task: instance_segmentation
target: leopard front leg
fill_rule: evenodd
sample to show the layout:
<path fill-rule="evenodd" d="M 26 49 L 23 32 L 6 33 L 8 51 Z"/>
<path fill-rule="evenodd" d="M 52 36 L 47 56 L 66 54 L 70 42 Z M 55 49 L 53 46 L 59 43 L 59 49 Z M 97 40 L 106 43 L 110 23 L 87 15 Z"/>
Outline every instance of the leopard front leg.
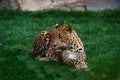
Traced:
<path fill-rule="evenodd" d="M 37 59 L 41 61 L 49 61 L 48 57 L 38 57 Z"/>
<path fill-rule="evenodd" d="M 66 63 L 75 65 L 76 68 L 82 70 L 88 71 L 89 70 L 87 65 L 85 61 L 85 58 L 80 58 L 78 57 L 77 59 L 76 55 L 72 54 L 63 54 L 63 63 Z"/>
<path fill-rule="evenodd" d="M 80 59 L 79 60 L 77 59 L 68 58 L 64 58 L 63 61 L 64 63 L 71 64 L 75 65 L 76 68 L 82 70 L 89 71 L 89 69 L 87 65 L 84 60 Z"/>
<path fill-rule="evenodd" d="M 89 69 L 85 61 L 81 59 L 77 60 L 74 61 L 74 65 L 75 65 L 77 69 L 86 70 L 84 71 L 89 71 Z"/>

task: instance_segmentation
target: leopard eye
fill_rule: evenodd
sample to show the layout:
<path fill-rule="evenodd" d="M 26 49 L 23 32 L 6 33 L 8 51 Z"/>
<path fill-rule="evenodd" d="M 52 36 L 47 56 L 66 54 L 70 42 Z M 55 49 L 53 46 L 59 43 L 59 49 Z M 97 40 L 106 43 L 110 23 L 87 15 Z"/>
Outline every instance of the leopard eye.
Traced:
<path fill-rule="evenodd" d="M 63 37 L 59 36 L 60 39 Z"/>
<path fill-rule="evenodd" d="M 63 38 L 61 37 L 63 36 L 59 35 L 59 39 Z"/>

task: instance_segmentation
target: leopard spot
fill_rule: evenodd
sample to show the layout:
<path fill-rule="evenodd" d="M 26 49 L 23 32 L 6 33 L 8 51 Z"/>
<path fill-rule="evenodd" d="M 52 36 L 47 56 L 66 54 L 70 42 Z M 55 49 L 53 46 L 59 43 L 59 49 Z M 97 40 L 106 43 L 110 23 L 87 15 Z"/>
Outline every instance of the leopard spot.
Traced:
<path fill-rule="evenodd" d="M 78 49 L 81 50 L 82 50 L 82 48 Z"/>

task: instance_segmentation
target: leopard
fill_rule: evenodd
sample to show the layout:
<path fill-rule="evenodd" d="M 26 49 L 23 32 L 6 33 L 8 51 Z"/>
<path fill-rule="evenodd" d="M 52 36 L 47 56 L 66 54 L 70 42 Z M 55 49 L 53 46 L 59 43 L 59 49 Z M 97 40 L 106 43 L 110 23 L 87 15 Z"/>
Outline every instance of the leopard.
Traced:
<path fill-rule="evenodd" d="M 40 60 L 43 61 L 53 61 L 60 62 L 68 64 L 72 64 L 75 65 L 76 68 L 82 70 L 89 70 L 88 66 L 87 65 L 86 58 L 87 58 L 84 48 L 83 43 L 77 34 L 77 33 L 70 25 L 66 24 L 56 24 L 53 29 L 49 30 L 43 31 L 40 33 L 39 34 L 36 38 L 34 44 L 34 48 L 33 52 L 35 57 Z"/>

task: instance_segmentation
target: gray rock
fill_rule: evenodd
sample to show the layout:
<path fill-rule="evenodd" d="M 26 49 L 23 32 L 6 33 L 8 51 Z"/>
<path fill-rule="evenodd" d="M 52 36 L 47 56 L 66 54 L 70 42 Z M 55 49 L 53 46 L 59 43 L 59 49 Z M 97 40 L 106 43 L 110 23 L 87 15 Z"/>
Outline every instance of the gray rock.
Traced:
<path fill-rule="evenodd" d="M 38 10 L 51 9 L 59 9 L 72 10 L 70 9 L 77 10 L 87 10 L 85 9 L 90 10 L 97 10 L 110 9 L 114 9 L 118 8 L 119 10 L 120 6 L 120 0 L 0 0 L 0 9 L 14 9 L 29 10 L 34 11 Z"/>

